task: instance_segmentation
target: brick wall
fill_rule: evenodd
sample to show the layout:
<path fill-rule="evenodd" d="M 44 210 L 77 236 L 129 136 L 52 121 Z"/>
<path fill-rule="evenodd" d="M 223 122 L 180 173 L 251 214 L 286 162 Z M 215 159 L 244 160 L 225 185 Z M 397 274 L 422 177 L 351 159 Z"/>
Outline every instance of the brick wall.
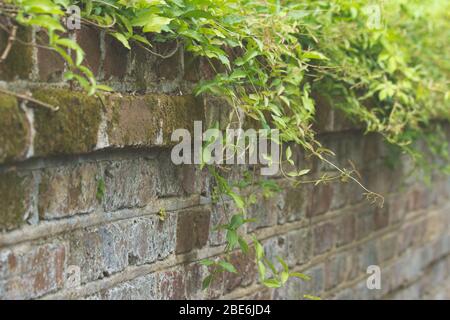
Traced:
<path fill-rule="evenodd" d="M 337 153 L 336 162 L 345 168 L 350 160 L 355 164 L 367 187 L 386 196 L 386 206 L 379 208 L 367 202 L 359 188 L 352 183 L 332 183 L 327 185 L 294 187 L 280 177 L 274 178 L 283 186 L 282 191 L 269 200 L 260 199 L 248 213 L 259 220 L 247 226 L 245 233 L 256 235 L 263 243 L 268 257 L 283 256 L 292 268 L 311 275 L 311 282 L 291 280 L 286 287 L 275 290 L 259 286 L 253 258 L 236 252 L 231 257 L 239 271 L 238 275 L 225 273 L 206 291 L 201 291 L 201 282 L 207 271 L 198 260 L 223 255 L 224 234 L 212 229 L 233 211 L 233 202 L 213 203 L 211 199 L 212 179 L 207 172 L 190 165 L 174 166 L 170 159 L 170 133 L 177 128 L 192 128 L 194 120 L 225 122 L 228 109 L 221 100 L 193 98 L 191 91 L 199 77 L 210 77 L 211 72 L 206 65 L 184 53 L 182 48 L 170 59 L 162 60 L 136 48 L 131 51 L 124 50 L 109 37 L 90 29 L 83 29 L 75 35 L 87 53 L 87 63 L 101 80 L 111 85 L 118 92 L 102 96 L 103 100 L 74 91 L 60 79 L 65 65 L 49 51 L 16 45 L 7 61 L 0 68 L 0 86 L 13 90 L 32 93 L 34 97 L 60 107 L 59 112 L 52 112 L 6 95 L 0 95 L 0 296 L 4 299 L 64 298 L 87 299 L 197 299 L 223 298 L 298 299 L 307 293 L 329 299 L 361 299 L 450 298 L 450 180 L 436 173 L 429 187 L 415 176 L 410 176 L 411 162 L 401 157 L 394 168 L 387 165 L 394 156 L 377 135 L 365 135 L 337 112 L 324 105 L 319 105 L 316 127 L 324 144 Z M 312 177 L 334 172 L 331 168 L 305 157 L 298 149 L 294 155 L 301 167 L 313 167 Z M 366 286 L 368 265 L 379 265 L 381 269 L 381 290 L 369 290 Z M 43 35 L 22 29 L 19 36 L 38 43 Z M 239 177 L 246 167 L 235 167 L 232 176 Z M 158 47 L 161 52 L 173 49 L 174 43 Z M 163 221 L 158 214 L 162 208 L 167 214 Z M 0 33 L 0 50 L 6 36 Z"/>

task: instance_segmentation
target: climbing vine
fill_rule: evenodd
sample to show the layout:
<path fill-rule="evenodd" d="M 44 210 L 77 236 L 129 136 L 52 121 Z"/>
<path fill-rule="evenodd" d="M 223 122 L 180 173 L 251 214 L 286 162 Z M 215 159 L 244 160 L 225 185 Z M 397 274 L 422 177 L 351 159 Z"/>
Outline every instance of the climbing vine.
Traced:
<path fill-rule="evenodd" d="M 369 190 L 358 180 L 355 167 L 350 169 L 336 167 L 332 161 L 332 152 L 321 145 L 312 128 L 316 112 L 316 95 L 329 100 L 332 106 L 341 110 L 350 118 L 364 125 L 367 132 L 377 132 L 402 152 L 409 154 L 423 169 L 450 171 L 449 163 L 430 164 L 414 146 L 419 139 L 426 141 L 430 150 L 444 159 L 448 159 L 448 149 L 438 120 L 450 118 L 448 79 L 450 68 L 448 52 L 450 2 L 435 0 L 390 1 L 346 0 L 334 1 L 324 0 L 199 0 L 2 0 L 0 14 L 8 19 L 0 27 L 9 34 L 8 44 L 0 59 L 4 62 L 19 25 L 39 27 L 48 33 L 48 49 L 58 52 L 65 60 L 69 69 L 64 78 L 78 85 L 91 95 L 101 91 L 111 91 L 108 86 L 98 83 L 90 69 L 83 65 L 84 52 L 66 29 L 67 7 L 74 5 L 81 9 L 81 23 L 103 30 L 128 49 L 138 46 L 162 59 L 170 57 L 181 48 L 207 61 L 216 76 L 199 82 L 194 94 L 216 95 L 228 100 L 239 125 L 243 125 L 242 113 L 263 128 L 277 128 L 280 132 L 279 143 L 299 146 L 308 154 L 334 167 L 338 173 L 335 177 L 323 176 L 313 181 L 303 179 L 310 169 L 302 168 L 282 174 L 298 183 L 323 183 L 336 179 L 357 182 L 370 201 L 382 205 L 383 197 Z M 229 222 L 216 227 L 226 232 L 225 260 L 205 260 L 201 262 L 212 270 L 203 283 L 207 288 L 219 272 L 237 272 L 227 256 L 236 248 L 248 253 L 251 242 L 255 253 L 261 283 L 269 287 L 280 287 L 291 277 L 308 278 L 303 274 L 291 272 L 285 262 L 279 257 L 280 269 L 265 257 L 261 244 L 255 238 L 250 241 L 240 234 L 240 227 L 253 220 L 247 218 L 246 209 L 254 200 L 254 196 L 244 196 L 237 191 L 250 184 L 258 184 L 268 196 L 278 188 L 265 180 L 244 179 L 235 185 L 223 177 L 220 167 L 208 166 L 216 182 L 216 197 L 226 196 L 234 200 L 237 210 Z M 163 54 L 154 50 L 154 44 L 168 41 L 177 44 L 172 51 Z M 284 162 L 293 164 L 291 147 L 286 147 L 283 156 Z"/>

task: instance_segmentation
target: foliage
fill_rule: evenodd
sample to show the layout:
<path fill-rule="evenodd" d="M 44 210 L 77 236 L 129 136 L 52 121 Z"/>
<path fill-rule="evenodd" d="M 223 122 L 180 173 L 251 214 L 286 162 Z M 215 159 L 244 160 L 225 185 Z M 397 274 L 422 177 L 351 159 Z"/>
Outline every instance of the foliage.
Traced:
<path fill-rule="evenodd" d="M 77 5 L 81 8 L 82 22 L 104 30 L 129 49 L 135 44 L 163 58 L 151 48 L 155 42 L 174 41 L 196 56 L 206 59 L 216 74 L 214 78 L 201 82 L 196 89 L 196 94 L 210 94 L 222 96 L 234 107 L 238 120 L 241 109 L 248 118 L 256 120 L 262 128 L 279 128 L 281 142 L 299 145 L 308 153 L 336 168 L 340 175 L 336 177 L 321 177 L 316 183 L 338 178 L 359 183 L 370 200 L 382 202 L 382 197 L 366 189 L 353 175 L 353 171 L 338 168 L 327 158 L 332 154 L 317 141 L 312 127 L 316 111 L 315 96 L 326 97 L 335 108 L 339 108 L 349 117 L 365 125 L 367 132 L 379 132 L 388 141 L 413 157 L 422 167 L 434 169 L 413 146 L 415 141 L 422 139 L 426 141 L 430 150 L 444 159 L 448 159 L 448 147 L 436 119 L 450 118 L 448 80 L 450 68 L 448 52 L 450 2 L 437 0 L 401 0 L 377 2 L 368 0 L 307 0 L 303 1 L 287 0 L 5 0 L 0 8 L 2 14 L 14 18 L 17 24 L 38 26 L 47 31 L 49 38 L 49 48 L 58 52 L 66 61 L 71 70 L 65 75 L 67 80 L 74 80 L 91 94 L 109 88 L 96 82 L 91 71 L 83 65 L 84 53 L 77 43 L 68 36 L 61 20 L 68 5 Z M 242 196 L 214 167 L 209 167 L 216 180 L 218 196 L 225 195 L 234 200 L 238 211 L 229 222 L 218 227 L 227 233 L 226 257 L 238 246 L 244 252 L 249 251 L 249 244 L 239 232 L 240 227 L 251 221 L 246 218 L 246 208 L 255 198 Z M 291 273 L 281 258 L 282 271 L 276 270 L 271 262 L 265 259 L 259 242 L 254 238 L 253 245 L 256 251 L 261 283 L 271 287 L 279 287 L 291 276 L 305 278 L 301 274 Z M 205 260 L 204 264 L 213 270 L 203 283 L 208 286 L 217 272 L 236 272 L 235 267 L 227 259 L 219 261 Z M 301 182 L 308 169 L 285 173 L 287 177 Z M 438 162 L 441 169 L 450 173 L 448 162 Z M 274 186 L 260 185 L 268 194 L 274 192 Z M 287 162 L 291 162 L 291 151 L 289 147 L 284 155 Z M 266 279 L 266 267 L 272 271 L 272 278 Z M 375 9 L 380 8 L 380 20 L 374 22 L 378 17 Z"/>

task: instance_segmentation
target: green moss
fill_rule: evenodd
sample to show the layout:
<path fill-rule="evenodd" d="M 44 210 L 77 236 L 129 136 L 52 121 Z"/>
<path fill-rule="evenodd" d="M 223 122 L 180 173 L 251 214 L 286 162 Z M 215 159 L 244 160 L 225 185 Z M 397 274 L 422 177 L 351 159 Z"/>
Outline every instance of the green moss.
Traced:
<path fill-rule="evenodd" d="M 25 114 L 19 108 L 16 98 L 8 95 L 0 94 L 0 163 L 7 161 L 18 159 L 26 153 L 27 143 L 27 139 L 29 132 L 29 126 Z"/>
<path fill-rule="evenodd" d="M 16 79 L 28 79 L 32 71 L 33 63 L 33 47 L 19 42 L 15 41 L 9 53 L 7 58 L 0 66 L 0 78 L 8 81 Z M 17 32 L 16 38 L 28 43 L 32 41 L 31 29 L 20 27 Z M 6 40 L 8 38 L 4 33 L 1 38 Z M 4 40 L 3 43 L 7 43 Z"/>
<path fill-rule="evenodd" d="M 0 175 L 0 230 L 8 230 L 16 228 L 22 224 L 25 211 L 25 207 L 24 200 L 26 192 L 24 189 L 24 179 L 20 177 L 14 172 L 7 172 Z"/>
<path fill-rule="evenodd" d="M 194 121 L 204 121 L 204 112 L 201 101 L 191 96 L 179 96 L 157 95 L 149 95 L 145 97 L 145 103 L 154 115 L 155 123 L 152 132 L 149 132 L 149 138 L 153 139 L 160 134 L 160 121 L 162 121 L 162 132 L 164 140 L 164 143 L 170 143 L 171 134 L 175 129 L 184 128 L 193 133 Z"/>
<path fill-rule="evenodd" d="M 59 107 L 59 111 L 53 112 L 43 108 L 37 108 L 35 112 L 35 125 L 36 129 L 35 146 L 35 154 L 38 156 L 62 154 L 85 153 L 93 150 L 96 147 L 98 130 L 101 120 L 101 104 L 96 97 L 90 97 L 83 93 L 62 89 L 40 89 L 33 92 L 33 96 L 37 99 Z"/>

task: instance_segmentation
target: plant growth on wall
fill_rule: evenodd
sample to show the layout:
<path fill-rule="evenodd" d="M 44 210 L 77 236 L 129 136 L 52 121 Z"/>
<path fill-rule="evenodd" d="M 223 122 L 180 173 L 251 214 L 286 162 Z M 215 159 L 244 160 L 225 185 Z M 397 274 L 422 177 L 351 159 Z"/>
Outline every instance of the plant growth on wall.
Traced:
<path fill-rule="evenodd" d="M 357 182 L 370 201 L 382 205 L 383 197 L 367 189 L 354 175 L 355 169 L 338 168 L 332 161 L 332 152 L 321 145 L 312 127 L 316 111 L 315 96 L 319 95 L 353 120 L 364 125 L 367 131 L 380 133 L 389 143 L 410 155 L 422 169 L 450 171 L 446 162 L 438 168 L 428 162 L 414 147 L 414 142 L 420 139 L 426 141 L 429 149 L 439 156 L 448 159 L 448 146 L 443 142 L 439 119 L 450 119 L 448 80 L 450 69 L 448 53 L 450 2 L 437 0 L 401 0 L 391 1 L 345 0 L 336 1 L 324 0 L 29 0 L 3 0 L 0 5 L 1 28 L 9 34 L 8 43 L 0 58 L 0 64 L 6 58 L 19 26 L 39 27 L 48 33 L 48 49 L 58 52 L 65 60 L 69 69 L 64 78 L 92 94 L 111 90 L 108 86 L 98 83 L 90 69 L 83 65 L 84 52 L 66 29 L 67 8 L 74 5 L 81 9 L 81 23 L 103 30 L 128 49 L 138 46 L 161 58 L 168 58 L 181 48 L 207 61 L 216 76 L 198 83 L 194 94 L 217 95 L 227 100 L 240 123 L 240 111 L 263 128 L 275 128 L 280 130 L 280 143 L 300 146 L 306 153 L 335 168 L 338 173 L 335 177 L 321 176 L 310 183 L 323 183 L 336 179 Z M 227 256 L 238 247 L 246 254 L 251 246 L 255 252 L 261 283 L 269 287 L 280 287 L 291 277 L 307 279 L 305 275 L 291 271 L 283 259 L 279 258 L 280 269 L 265 257 L 263 248 L 256 238 L 249 241 L 240 232 L 243 225 L 251 221 L 246 215 L 246 210 L 256 199 L 238 191 L 255 183 L 268 195 L 277 191 L 277 185 L 247 176 L 241 181 L 234 183 L 223 177 L 221 166 L 207 165 L 216 182 L 215 199 L 225 195 L 234 200 L 237 210 L 228 223 L 216 227 L 226 231 L 227 246 L 224 260 L 202 260 L 212 271 L 203 284 L 207 288 L 219 272 L 237 272 Z M 283 173 L 289 179 L 303 184 L 308 167 Z M 155 51 L 154 44 L 168 41 L 176 43 L 175 50 L 164 55 Z M 282 159 L 286 163 L 292 163 L 292 149 L 286 146 Z"/>

